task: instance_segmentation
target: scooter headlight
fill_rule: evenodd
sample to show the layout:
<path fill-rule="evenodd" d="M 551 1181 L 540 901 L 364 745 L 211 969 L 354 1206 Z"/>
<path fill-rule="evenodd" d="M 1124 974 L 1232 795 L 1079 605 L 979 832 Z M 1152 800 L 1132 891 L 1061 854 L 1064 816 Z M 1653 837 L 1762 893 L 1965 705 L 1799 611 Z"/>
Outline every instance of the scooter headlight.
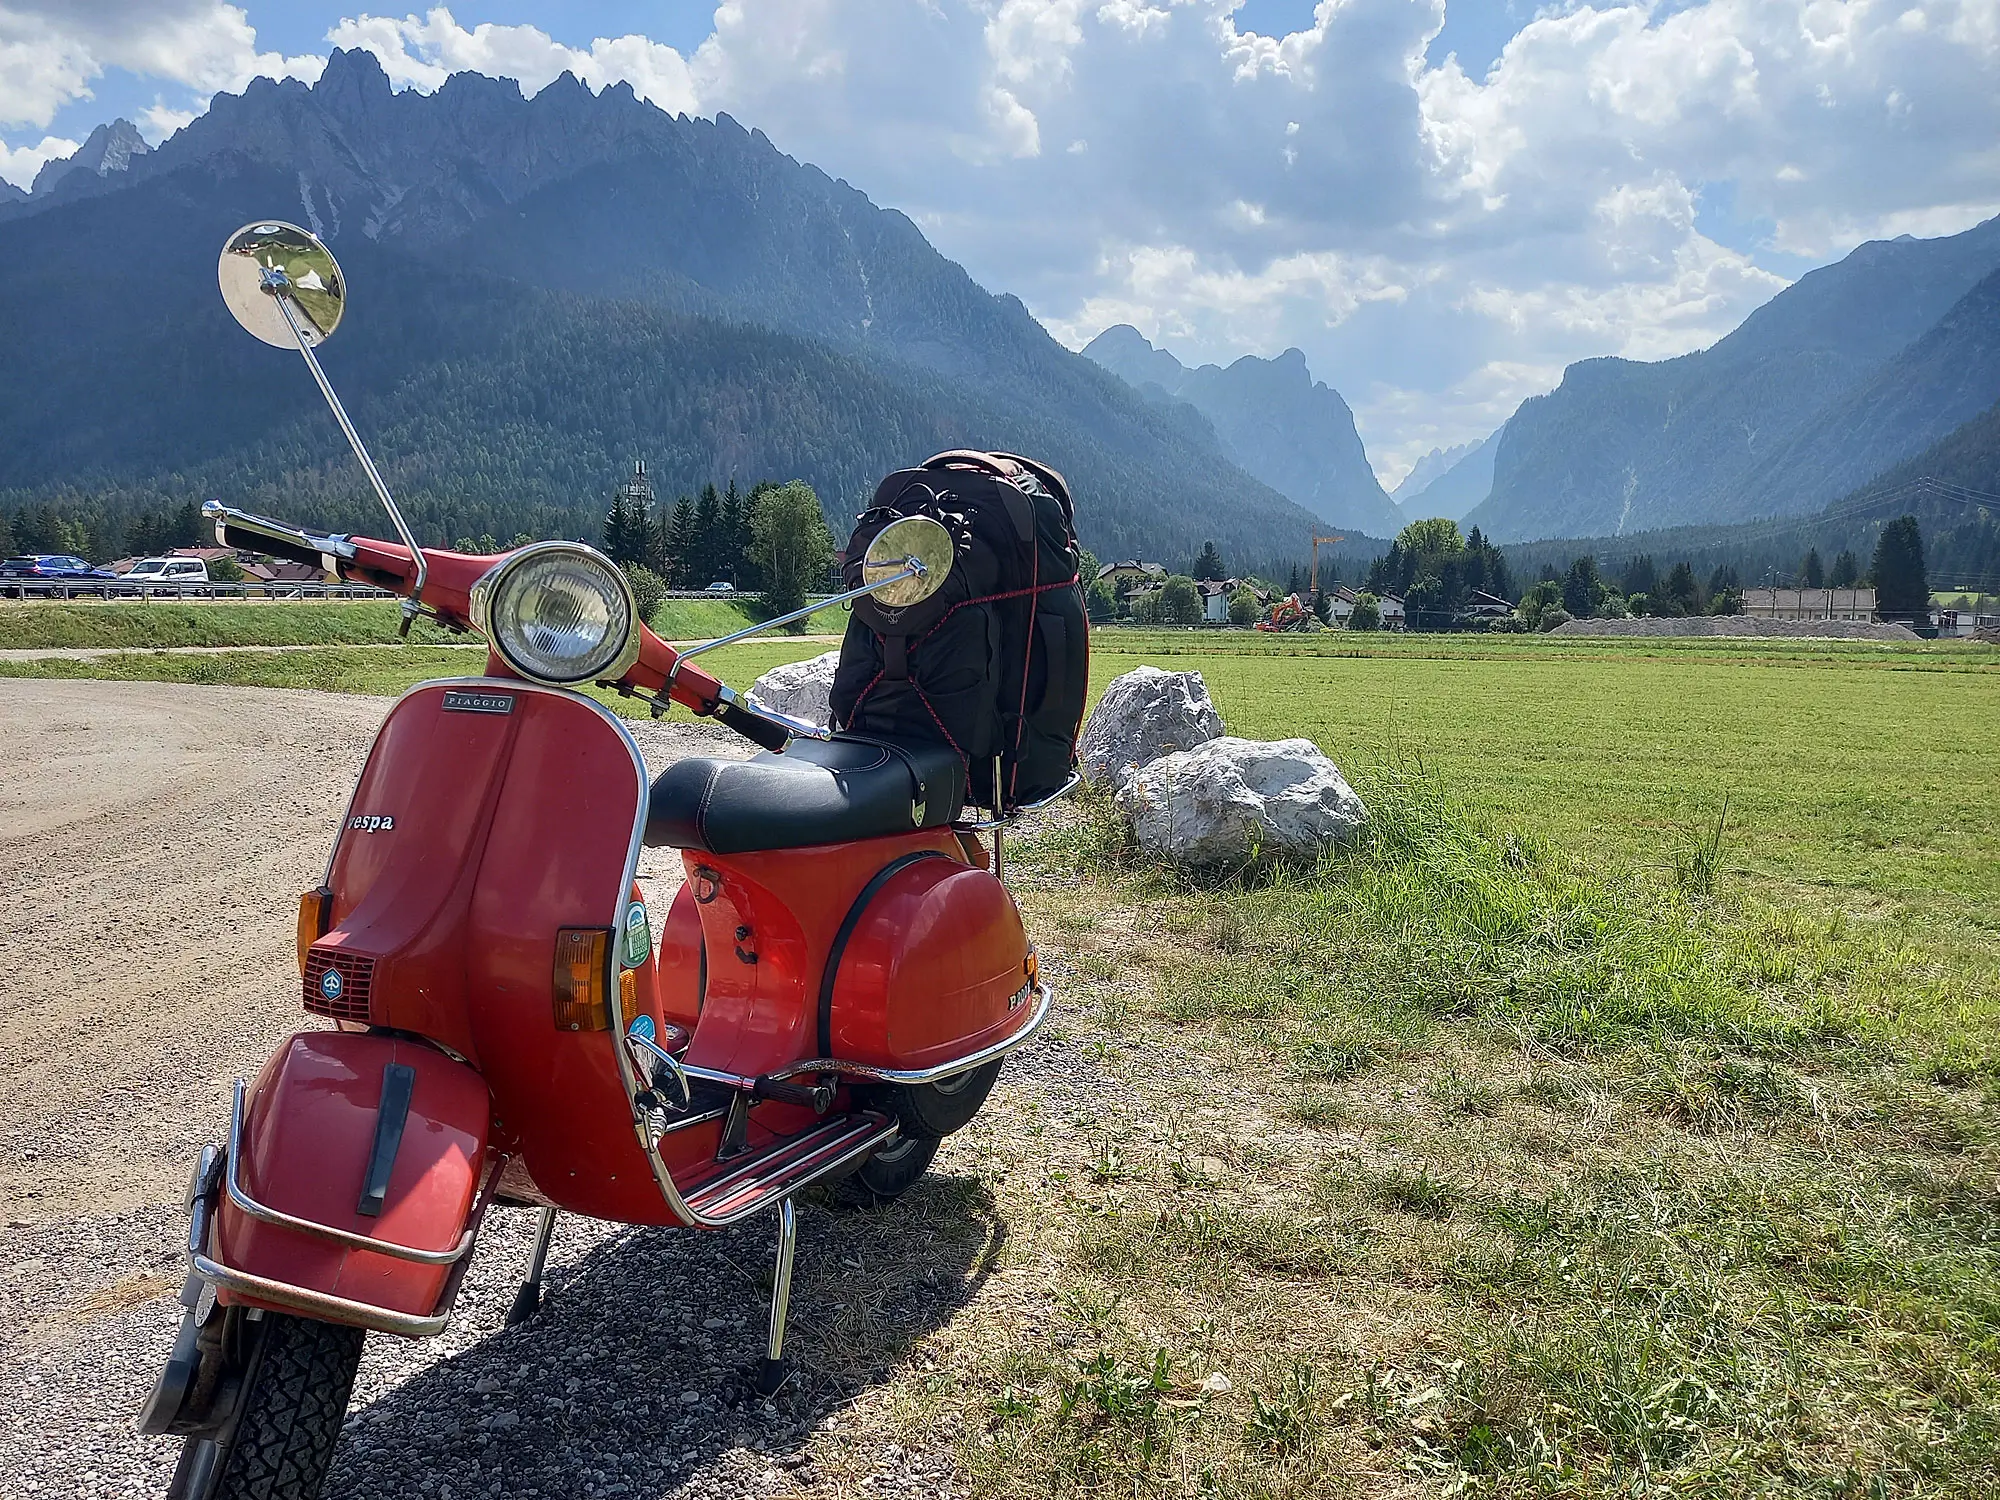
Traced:
<path fill-rule="evenodd" d="M 623 571 L 598 552 L 580 543 L 555 541 L 526 546 L 500 562 L 475 584 L 470 597 L 473 622 L 510 669 L 527 680 L 555 685 L 617 679 L 635 662 L 639 647 L 638 614 L 632 589 Z"/>

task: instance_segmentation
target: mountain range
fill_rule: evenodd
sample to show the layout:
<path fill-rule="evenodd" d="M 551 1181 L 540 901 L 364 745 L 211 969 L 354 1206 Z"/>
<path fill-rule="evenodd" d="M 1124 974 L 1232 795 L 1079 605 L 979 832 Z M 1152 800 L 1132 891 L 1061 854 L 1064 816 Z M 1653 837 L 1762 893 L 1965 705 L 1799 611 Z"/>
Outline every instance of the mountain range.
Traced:
<path fill-rule="evenodd" d="M 1499 430 L 1483 440 L 1428 454 L 1393 494 L 1401 512 L 1409 521 L 1439 516 L 1460 521 L 1489 496 L 1493 482 L 1494 458 L 1500 439 Z"/>
<path fill-rule="evenodd" d="M 1752 313 L 1734 332 L 1706 350 L 1653 364 L 1606 357 L 1570 365 L 1556 391 L 1525 401 L 1504 426 L 1494 453 L 1490 494 L 1465 518 L 1498 540 L 1622 535 L 1649 530 L 1816 512 L 1943 437 L 2000 399 L 2000 217 L 1948 238 L 1869 242 L 1838 262 L 1811 272 Z"/>
<path fill-rule="evenodd" d="M 350 287 L 349 317 L 323 359 L 391 482 L 427 535 L 593 534 L 613 483 L 641 456 L 667 493 L 721 480 L 804 477 L 820 491 L 838 533 L 882 473 L 951 446 L 1027 451 L 1067 472 L 1086 545 L 1105 555 L 1188 556 L 1209 538 L 1238 556 L 1291 555 L 1318 518 L 1232 461 L 1214 427 L 1183 405 L 1153 401 L 1051 338 L 1014 297 L 990 295 L 930 246 L 914 224 L 721 115 L 713 121 L 666 115 L 619 84 L 596 96 L 568 74 L 528 99 L 510 81 L 456 74 L 433 94 L 396 93 L 371 53 L 336 50 L 316 84 L 258 79 L 149 152 L 122 121 L 0 208 L 0 506 L 89 503 L 126 514 L 211 493 L 329 524 L 381 525 L 309 381 L 234 328 L 214 291 L 214 255 L 231 229 L 274 214 L 314 228 L 339 255 Z"/>
<path fill-rule="evenodd" d="M 1329 523 L 1375 536 L 1394 537 L 1404 519 L 1382 488 L 1369 463 L 1351 411 L 1338 392 L 1311 377 L 1303 352 L 1291 347 L 1274 359 L 1243 356 L 1225 368 L 1212 364 L 1187 369 L 1171 352 L 1153 345 L 1130 325 L 1115 325 L 1087 344 L 1083 353 L 1156 402 L 1187 404 L 1211 425 L 1225 452 L 1243 469 Z"/>

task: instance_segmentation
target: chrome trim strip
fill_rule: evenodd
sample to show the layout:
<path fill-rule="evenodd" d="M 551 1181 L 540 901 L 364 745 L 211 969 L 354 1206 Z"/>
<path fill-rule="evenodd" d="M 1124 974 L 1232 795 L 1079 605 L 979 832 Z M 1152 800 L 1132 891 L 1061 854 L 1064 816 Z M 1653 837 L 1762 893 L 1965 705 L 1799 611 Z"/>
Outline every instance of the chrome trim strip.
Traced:
<path fill-rule="evenodd" d="M 450 1320 L 450 1307 L 429 1316 L 410 1314 L 371 1305 L 237 1271 L 211 1258 L 207 1253 L 208 1199 L 199 1197 L 192 1206 L 188 1259 L 194 1273 L 213 1285 L 286 1308 L 407 1337 L 425 1337 L 442 1331 Z"/>
<path fill-rule="evenodd" d="M 242 1153 L 241 1139 L 246 1082 L 240 1078 L 234 1082 L 231 1127 L 226 1163 L 225 1188 L 231 1202 L 246 1215 L 275 1226 L 337 1243 L 348 1248 L 429 1265 L 450 1265 L 469 1253 L 477 1233 L 469 1228 L 454 1249 L 438 1251 L 421 1250 L 293 1216 L 258 1202 L 239 1185 L 238 1166 Z"/>
<path fill-rule="evenodd" d="M 923 1069 L 892 1069 L 828 1058 L 801 1061 L 767 1076 L 779 1080 L 809 1072 L 836 1073 L 875 1082 L 898 1084 L 924 1084 L 971 1070 L 1022 1046 L 1034 1036 L 1045 1022 L 1054 997 L 1053 988 L 1038 980 L 1036 984 L 1036 1006 L 1027 1023 L 1010 1036 L 964 1057 Z"/>

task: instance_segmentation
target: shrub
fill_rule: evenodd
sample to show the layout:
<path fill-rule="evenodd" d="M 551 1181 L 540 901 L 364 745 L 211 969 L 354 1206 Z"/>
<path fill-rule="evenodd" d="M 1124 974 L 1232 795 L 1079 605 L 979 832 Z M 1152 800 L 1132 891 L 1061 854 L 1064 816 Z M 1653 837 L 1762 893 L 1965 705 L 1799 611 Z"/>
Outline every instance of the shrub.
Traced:
<path fill-rule="evenodd" d="M 1238 589 L 1229 601 L 1228 610 L 1229 621 L 1233 626 L 1248 627 L 1255 624 L 1260 613 L 1260 607 L 1254 593 L 1247 586 Z"/>
<path fill-rule="evenodd" d="M 621 565 L 633 590 L 640 620 L 649 624 L 665 597 L 666 584 L 658 574 L 640 564 L 626 563 Z"/>
<path fill-rule="evenodd" d="M 1364 592 L 1358 595 L 1349 618 L 1348 628 L 1352 630 L 1372 631 L 1381 628 L 1381 617 L 1379 601 L 1373 594 Z"/>
<path fill-rule="evenodd" d="M 1572 617 L 1566 610 L 1560 607 L 1548 607 L 1541 612 L 1539 628 L 1545 632 L 1569 622 Z"/>

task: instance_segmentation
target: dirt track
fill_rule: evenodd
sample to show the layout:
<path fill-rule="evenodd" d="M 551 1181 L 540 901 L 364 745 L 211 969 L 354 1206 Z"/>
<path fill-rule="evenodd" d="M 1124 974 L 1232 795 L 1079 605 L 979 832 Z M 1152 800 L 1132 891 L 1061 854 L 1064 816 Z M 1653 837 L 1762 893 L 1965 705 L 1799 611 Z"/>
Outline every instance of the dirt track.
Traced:
<path fill-rule="evenodd" d="M 159 1495 L 175 1445 L 133 1436 L 130 1423 L 170 1341 L 185 1264 L 181 1196 L 194 1152 L 222 1129 L 228 1080 L 254 1071 L 277 1037 L 299 1025 L 292 934 L 296 892 L 317 879 L 338 816 L 386 700 L 293 692 L 133 683 L 0 680 L 0 1065 L 8 1081 L 0 1111 L 0 1355 L 12 1392 L 0 1434 L 0 1495 L 21 1496 Z M 702 1237 L 563 1220 L 552 1262 L 551 1313 L 524 1329 L 501 1332 L 501 1316 L 520 1274 L 531 1216 L 493 1213 L 450 1333 L 426 1344 L 371 1338 L 328 1496 L 461 1494 L 679 1493 L 774 1493 L 811 1479 L 799 1445 L 842 1388 L 821 1378 L 765 1404 L 750 1400 L 739 1375 L 760 1348 L 762 1304 L 754 1273 L 769 1255 L 767 1223 Z M 636 730 L 650 759 L 686 752 L 732 753 L 733 741 L 700 729 L 641 724 Z M 921 1295 L 935 1285 L 938 1238 L 914 1220 L 902 1229 L 922 1251 L 908 1279 Z M 527 1413 L 501 1467 L 486 1418 L 519 1403 Z M 649 850 L 643 870 L 670 892 L 678 856 Z M 636 1409 L 629 1358 L 653 1374 Z M 806 1239 L 801 1277 L 825 1254 Z M 575 1479 L 587 1464 L 610 1465 L 596 1481 Z"/>
<path fill-rule="evenodd" d="M 171 1341 L 185 1267 L 184 1183 L 195 1151 L 225 1129 L 228 1080 L 254 1072 L 277 1037 L 300 1025 L 293 937 L 296 893 L 318 879 L 334 825 L 387 700 L 275 690 L 0 678 L 0 1195 L 0 1360 L 9 1396 L 0 1426 L 0 1498 L 159 1496 L 178 1445 L 135 1436 L 131 1423 Z M 746 1378 L 762 1348 L 771 1247 L 769 1215 L 713 1234 L 631 1229 L 565 1216 L 559 1222 L 543 1315 L 519 1329 L 503 1323 L 526 1260 L 534 1216 L 518 1209 L 490 1213 L 447 1333 L 421 1344 L 371 1335 L 325 1494 L 331 1500 L 540 1496 L 676 1497 L 961 1493 L 946 1438 L 931 1452 L 890 1444 L 884 1414 L 925 1337 L 967 1313 L 1012 1320 L 1045 1314 L 1045 1290 L 1031 1273 L 995 1269 L 1027 1213 L 1019 1189 L 1053 1149 L 1041 1122 L 1132 1108 L 1140 1072 L 1163 1099 L 1188 1064 L 1167 1049 L 1117 1078 L 1054 1034 L 1016 1055 L 981 1118 L 949 1141 L 926 1180 L 885 1214 L 837 1214 L 816 1199 L 802 1202 L 790 1339 L 795 1374 L 772 1401 L 754 1396 Z M 680 753 L 745 754 L 719 729 L 640 723 L 632 728 L 654 770 Z M 677 853 L 647 850 L 640 877 L 660 904 L 680 878 Z"/>

